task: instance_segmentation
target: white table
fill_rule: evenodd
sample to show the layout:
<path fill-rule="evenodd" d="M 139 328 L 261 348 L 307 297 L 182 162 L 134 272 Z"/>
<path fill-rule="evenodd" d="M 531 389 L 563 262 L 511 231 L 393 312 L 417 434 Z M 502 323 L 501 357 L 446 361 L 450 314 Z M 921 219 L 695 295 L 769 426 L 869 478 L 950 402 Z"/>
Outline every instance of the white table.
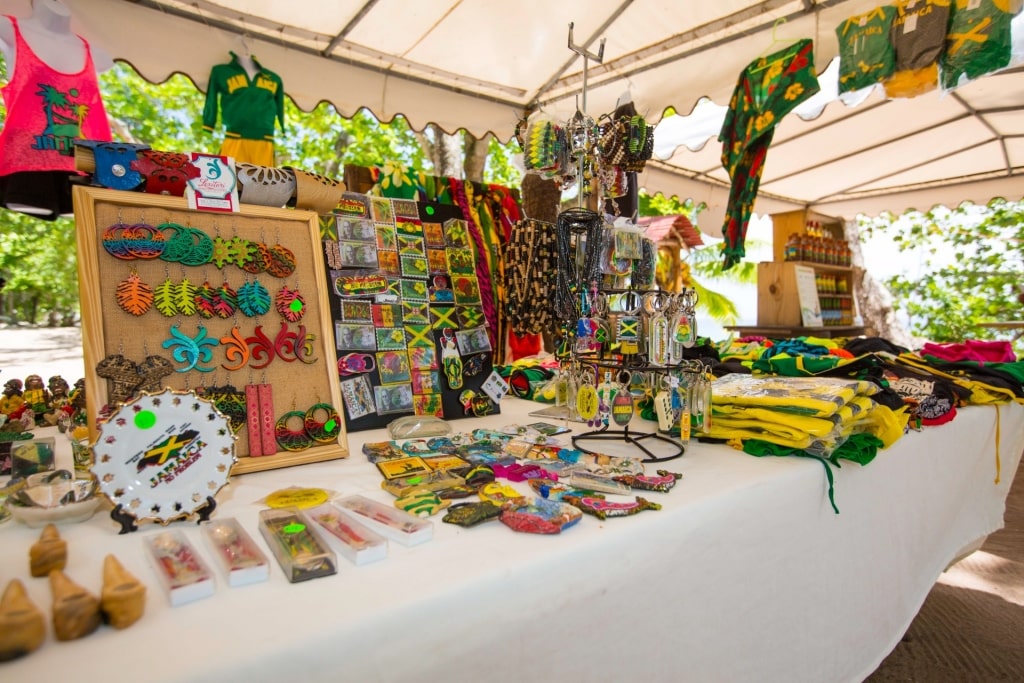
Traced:
<path fill-rule="evenodd" d="M 33 655 L 0 666 L 3 680 L 147 681 L 482 681 L 859 681 L 869 674 L 898 642 L 939 575 L 963 548 L 1001 527 L 1005 498 L 1024 445 L 1024 406 L 999 406 L 1001 478 L 996 480 L 996 407 L 966 407 L 952 423 L 909 434 L 865 468 L 851 463 L 836 472 L 837 516 L 828 504 L 821 463 L 801 458 L 756 458 L 723 446 L 697 444 L 667 468 L 686 474 L 672 494 L 650 494 L 664 509 L 603 522 L 588 516 L 561 536 L 522 536 L 496 522 L 468 530 L 435 521 L 434 540 L 409 549 L 392 543 L 387 560 L 357 568 L 340 558 L 338 575 L 289 585 L 275 562 L 269 582 L 231 589 L 220 578 L 214 597 L 171 609 L 143 555 L 142 539 L 163 529 L 153 523 L 125 536 L 102 511 L 86 523 L 60 528 L 69 545 L 68 576 L 98 593 L 103 556 L 111 552 L 150 586 L 147 612 L 141 621 L 124 632 L 105 627 L 80 641 L 61 643 L 51 635 Z M 260 499 L 271 491 L 291 485 L 328 487 L 340 494 L 362 493 L 389 502 L 376 471 L 359 452 L 363 442 L 387 439 L 383 430 L 350 435 L 351 458 L 235 477 L 221 495 L 216 517 L 236 516 L 264 548 L 256 527 Z M 0 582 L 21 577 L 34 601 L 49 613 L 48 581 L 28 577 L 28 549 L 40 533 L 12 521 L 0 528 Z M 453 423 L 457 430 L 533 421 L 524 414 L 540 405 L 507 398 L 503 415 Z M 177 523 L 207 556 L 209 552 L 194 523 Z"/>

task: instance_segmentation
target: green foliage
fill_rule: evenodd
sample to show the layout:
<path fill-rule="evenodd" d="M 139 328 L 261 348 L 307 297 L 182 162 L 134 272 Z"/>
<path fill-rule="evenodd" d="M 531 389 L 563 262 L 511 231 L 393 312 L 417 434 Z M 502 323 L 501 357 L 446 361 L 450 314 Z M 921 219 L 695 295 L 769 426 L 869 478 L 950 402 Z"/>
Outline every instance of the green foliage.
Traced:
<path fill-rule="evenodd" d="M 862 233 L 869 237 L 883 230 L 892 238 L 901 252 L 916 251 L 924 256 L 924 275 L 915 279 L 902 274 L 885 282 L 893 294 L 897 308 L 909 314 L 912 332 L 937 342 L 957 342 L 968 338 L 983 339 L 1007 338 L 1007 334 L 978 325 L 987 321 L 1018 321 L 1024 319 L 1024 302 L 1020 298 L 1024 291 L 1024 203 L 994 200 L 986 206 L 964 205 L 955 209 L 940 207 L 928 212 L 909 212 L 898 219 L 890 215 L 861 220 Z M 1018 342 L 1017 351 L 1024 351 L 1024 342 Z"/>
<path fill-rule="evenodd" d="M 0 273 L 8 282 L 0 298 L 0 318 L 20 322 L 65 324 L 73 320 L 78 308 L 78 286 L 73 221 L 64 219 L 50 223 L 9 211 L 0 211 Z M 326 101 L 307 113 L 285 98 L 285 129 L 277 138 L 275 146 L 277 166 L 291 166 L 333 177 L 342 177 L 344 164 L 371 166 L 388 161 L 430 173 L 432 169 L 416 135 L 402 116 L 383 124 L 364 109 L 350 119 L 343 118 Z M 99 77 L 101 91 L 116 140 L 142 142 L 157 150 L 180 152 L 194 151 L 216 153 L 223 142 L 223 131 L 219 128 L 212 133 L 203 129 L 202 118 L 205 96 L 186 75 L 176 74 L 159 85 L 148 82 L 126 64 L 119 63 Z M 512 163 L 516 143 L 503 145 L 492 139 L 485 177 L 488 181 L 517 187 L 521 176 Z M 0 104 L 0 124 L 7 112 Z M 7 73 L 0 55 L 0 73 Z"/>
<path fill-rule="evenodd" d="M 684 254 L 686 265 L 690 270 L 690 284 L 697 293 L 698 299 L 697 309 L 719 322 L 728 325 L 737 323 L 739 313 L 735 303 L 725 296 L 707 287 L 706 280 L 723 279 L 744 283 L 756 283 L 757 270 L 755 263 L 743 262 L 728 271 L 723 271 L 719 244 L 712 244 L 685 250 Z M 686 215 L 695 225 L 699 207 L 690 199 L 681 202 L 677 197 L 666 197 L 662 194 L 650 195 L 642 191 L 639 195 L 639 215 L 644 216 L 675 215 Z"/>

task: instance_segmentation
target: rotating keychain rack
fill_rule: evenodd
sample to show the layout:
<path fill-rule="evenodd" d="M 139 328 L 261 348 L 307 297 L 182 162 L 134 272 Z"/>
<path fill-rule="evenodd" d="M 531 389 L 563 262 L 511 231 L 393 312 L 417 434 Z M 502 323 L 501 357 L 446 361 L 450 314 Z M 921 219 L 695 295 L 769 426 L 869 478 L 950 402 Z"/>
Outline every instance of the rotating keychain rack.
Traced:
<path fill-rule="evenodd" d="M 573 448 L 593 454 L 580 443 L 595 441 L 616 441 L 636 448 L 643 453 L 643 462 L 662 462 L 683 456 L 689 438 L 675 438 L 662 431 L 637 431 L 629 429 L 636 405 L 628 386 L 636 373 L 643 373 L 653 386 L 682 382 L 689 387 L 686 378 L 704 375 L 703 364 L 685 359 L 683 349 L 696 341 L 695 293 L 692 289 L 676 294 L 641 288 L 616 288 L 605 286 L 601 263 L 605 223 L 601 214 L 583 207 L 587 198 L 596 195 L 601 183 L 598 150 L 600 130 L 587 112 L 588 70 L 590 59 L 602 64 L 605 39 L 596 54 L 573 42 L 573 23 L 569 24 L 568 48 L 583 58 L 581 106 L 565 126 L 570 157 L 576 170 L 579 187 L 577 206 L 560 213 L 556 227 L 558 239 L 558 267 L 555 309 L 562 323 L 562 339 L 557 354 L 563 361 L 555 400 L 567 406 L 570 415 L 599 428 L 572 436 Z M 617 302 L 614 336 L 618 348 L 612 351 L 611 301 Z M 581 380 L 574 384 L 565 364 L 573 368 Z M 647 446 L 655 441 L 668 445 L 655 451 Z M 677 401 L 675 387 L 670 400 Z M 688 396 L 678 400 L 689 404 Z"/>

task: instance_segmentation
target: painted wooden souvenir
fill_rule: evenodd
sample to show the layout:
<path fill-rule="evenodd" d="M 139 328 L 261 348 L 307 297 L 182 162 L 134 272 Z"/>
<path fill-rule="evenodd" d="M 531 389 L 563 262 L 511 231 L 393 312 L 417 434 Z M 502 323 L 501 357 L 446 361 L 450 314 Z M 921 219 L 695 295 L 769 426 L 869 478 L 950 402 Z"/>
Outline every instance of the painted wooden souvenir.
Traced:
<path fill-rule="evenodd" d="M 450 501 L 443 499 L 435 493 L 431 491 L 421 490 L 417 490 L 395 500 L 395 506 L 400 509 L 415 516 L 422 517 L 429 517 L 446 508 L 450 505 Z"/>
<path fill-rule="evenodd" d="M 642 474 L 638 475 L 628 475 L 613 477 L 617 481 L 623 483 L 634 489 L 646 490 L 665 493 L 672 489 L 683 475 L 679 473 L 673 473 L 666 470 L 656 470 L 656 476 Z"/>
<path fill-rule="evenodd" d="M 454 524 L 465 527 L 471 527 L 486 521 L 500 517 L 502 510 L 500 506 L 485 501 L 477 503 L 462 503 L 451 506 L 442 519 L 443 522 Z"/>
<path fill-rule="evenodd" d="M 592 515 L 602 520 L 612 517 L 619 517 L 633 515 L 646 509 L 655 510 L 661 510 L 661 505 L 637 496 L 635 501 L 626 503 L 614 502 L 588 495 L 581 495 L 567 494 L 562 497 L 566 502 L 578 508 L 582 511 Z"/>
<path fill-rule="evenodd" d="M 483 486 L 479 489 L 478 493 L 483 500 L 491 502 L 497 505 L 501 505 L 507 502 L 513 501 L 517 501 L 523 498 L 523 494 L 520 493 L 515 489 L 507 485 L 496 482 L 492 482 Z"/>
<path fill-rule="evenodd" d="M 536 498 L 529 500 L 523 498 L 518 501 L 508 503 L 503 507 L 500 520 L 512 529 L 519 532 L 541 534 L 557 534 L 579 522 L 582 517 L 580 510 L 573 506 L 568 504 L 541 498 Z"/>

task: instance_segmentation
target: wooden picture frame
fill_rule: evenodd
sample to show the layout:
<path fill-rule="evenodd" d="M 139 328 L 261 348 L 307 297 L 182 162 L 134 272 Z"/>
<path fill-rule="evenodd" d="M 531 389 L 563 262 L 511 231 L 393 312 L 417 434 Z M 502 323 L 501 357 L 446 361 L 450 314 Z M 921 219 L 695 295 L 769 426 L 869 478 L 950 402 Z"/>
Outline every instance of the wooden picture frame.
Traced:
<path fill-rule="evenodd" d="M 317 217 L 315 212 L 244 205 L 239 213 L 215 213 L 190 210 L 184 198 L 80 186 L 73 189 L 82 316 L 83 349 L 90 439 L 97 438 L 97 412 L 108 403 L 113 382 L 105 365 L 102 377 L 98 365 L 114 355 L 136 364 L 156 355 L 167 372 L 160 381 L 160 389 L 201 390 L 230 386 L 244 394 L 247 386 L 270 385 L 263 444 L 269 439 L 275 423 L 290 412 L 310 410 L 319 404 L 329 404 L 340 416 L 343 412 L 329 303 L 322 284 L 326 279 Z M 114 225 L 154 225 L 174 224 L 201 231 L 212 240 L 218 237 L 284 247 L 294 258 L 294 272 L 280 279 L 264 272 L 254 274 L 221 259 L 221 269 L 213 261 L 194 266 L 160 256 L 141 259 L 137 254 L 148 255 L 140 241 L 126 254 L 116 243 L 125 233 Z M 235 291 L 244 284 L 258 281 L 270 296 L 269 310 L 250 318 L 237 305 L 232 316 L 223 309 L 211 317 L 161 313 L 155 304 L 143 313 L 133 314 L 118 300 L 118 286 L 134 273 L 155 292 L 167 280 L 178 283 L 187 278 L 197 288 L 208 281 L 216 289 L 223 283 Z M 349 456 L 344 420 L 338 417 L 342 425 L 336 441 L 316 442 L 301 450 L 283 450 L 272 440 L 273 452 L 256 456 L 250 448 L 247 424 L 238 429 L 235 445 L 237 460 L 231 474 L 240 474 L 345 457 Z M 299 291 L 304 302 L 301 318 L 291 323 L 276 308 L 276 295 L 284 287 Z M 201 353 L 179 353 L 198 340 Z M 287 423 L 291 430 L 302 432 L 297 415 Z M 172 227 L 159 231 L 168 240 L 177 233 Z M 317 409 L 315 416 L 322 419 L 326 411 Z"/>

